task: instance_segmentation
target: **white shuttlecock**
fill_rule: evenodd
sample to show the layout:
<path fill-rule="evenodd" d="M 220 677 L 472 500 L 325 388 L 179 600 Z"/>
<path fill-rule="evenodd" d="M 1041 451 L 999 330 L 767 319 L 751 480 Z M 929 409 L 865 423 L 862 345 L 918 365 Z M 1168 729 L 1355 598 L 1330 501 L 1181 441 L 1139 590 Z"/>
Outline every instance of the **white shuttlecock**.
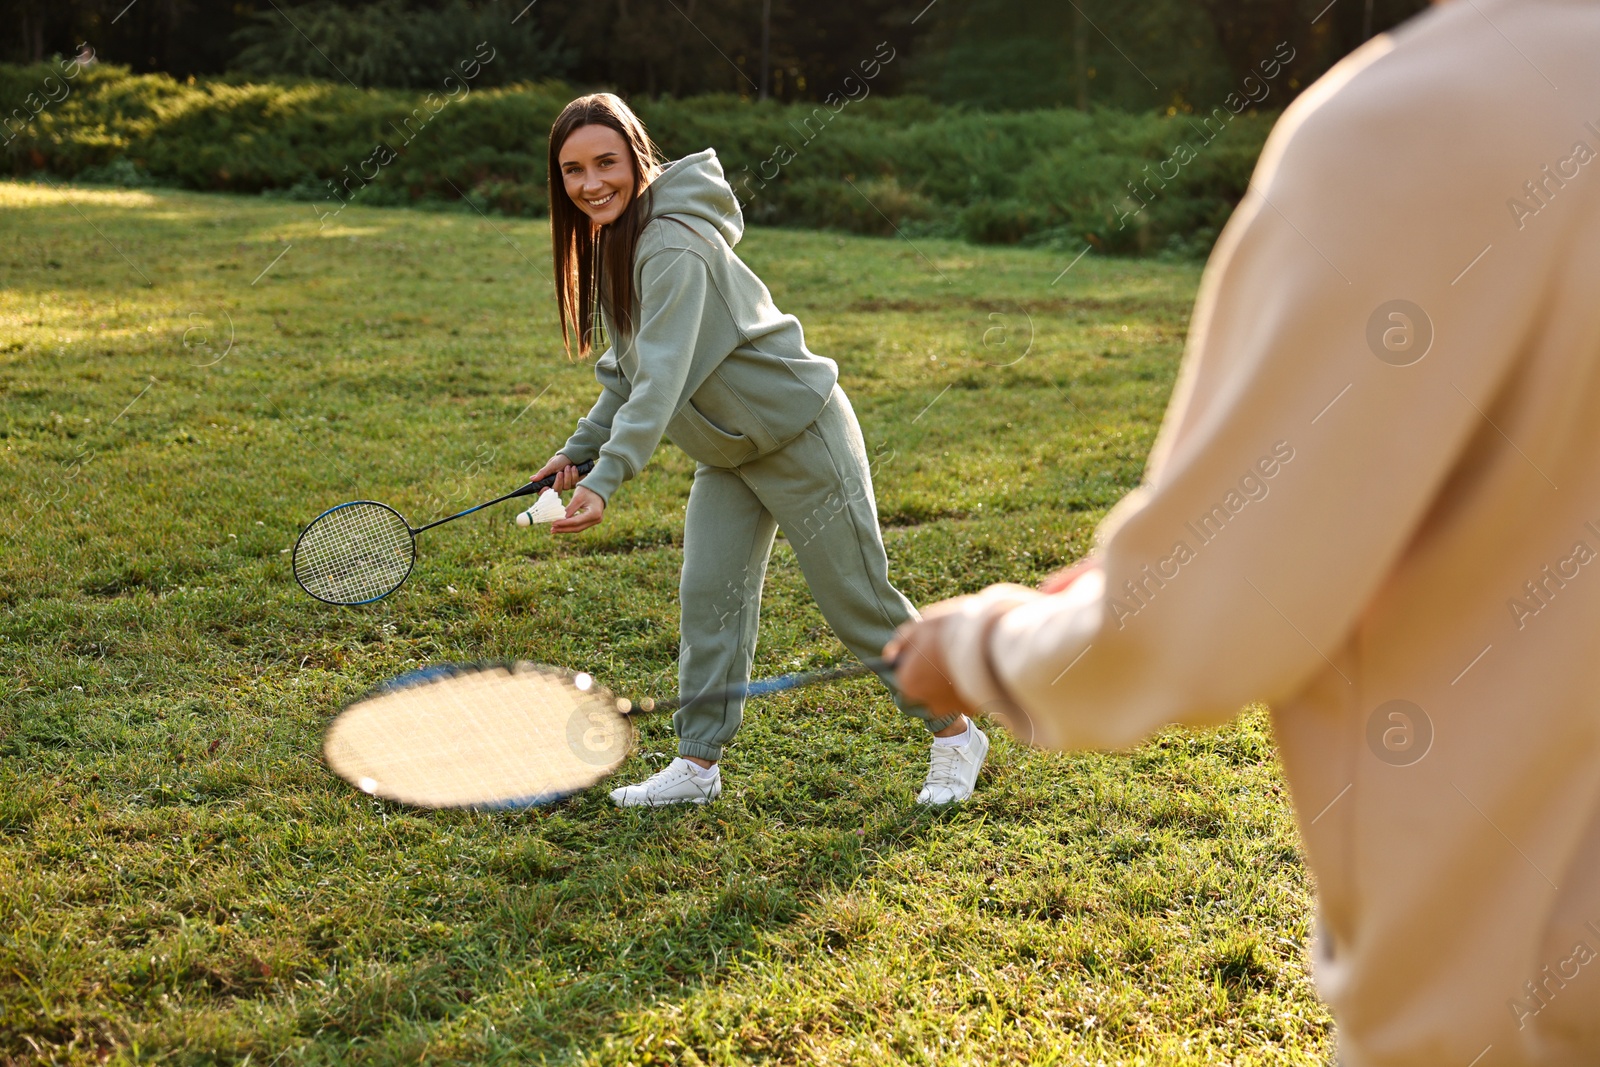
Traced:
<path fill-rule="evenodd" d="M 520 526 L 549 523 L 565 517 L 565 506 L 561 501 L 560 496 L 555 490 L 546 490 L 539 495 L 533 505 L 516 516 L 516 522 Z"/>

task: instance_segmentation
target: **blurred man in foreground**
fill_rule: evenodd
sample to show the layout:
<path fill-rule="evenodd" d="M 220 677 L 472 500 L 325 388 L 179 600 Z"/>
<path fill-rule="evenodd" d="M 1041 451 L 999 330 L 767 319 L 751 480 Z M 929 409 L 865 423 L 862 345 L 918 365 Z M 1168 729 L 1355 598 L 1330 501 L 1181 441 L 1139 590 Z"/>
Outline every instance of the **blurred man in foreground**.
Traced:
<path fill-rule="evenodd" d="M 1125 748 L 1167 724 L 1220 725 L 1256 699 L 1268 702 L 1317 890 L 1316 978 L 1338 1021 L 1341 1063 L 1351 1067 L 1600 1064 L 1600 176 L 1600 4 L 1560 0 L 1470 0 L 1441 6 L 1351 55 L 1291 105 L 1266 145 L 1250 189 L 1214 251 L 1202 283 L 1184 364 L 1143 484 L 1106 517 L 1091 558 L 1034 590 L 1001 585 L 936 606 L 892 643 L 904 691 L 939 713 L 989 711 L 1035 744 L 1055 748 Z"/>

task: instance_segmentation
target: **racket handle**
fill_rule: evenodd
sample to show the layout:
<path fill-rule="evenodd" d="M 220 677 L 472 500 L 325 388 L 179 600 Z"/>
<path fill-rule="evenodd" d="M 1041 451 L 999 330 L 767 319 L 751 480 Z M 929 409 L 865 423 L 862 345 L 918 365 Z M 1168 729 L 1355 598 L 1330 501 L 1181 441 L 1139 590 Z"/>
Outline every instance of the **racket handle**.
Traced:
<path fill-rule="evenodd" d="M 494 499 L 412 530 L 412 536 L 513 498 L 536 494 L 553 486 L 556 475 L 551 475 L 538 481 L 532 481 L 511 492 Z M 594 466 L 590 460 L 576 466 L 580 473 L 587 474 Z"/>
<path fill-rule="evenodd" d="M 501 499 L 506 499 L 530 495 L 535 495 L 554 485 L 557 475 L 553 474 L 537 481 L 532 481 Z M 576 464 L 576 469 L 582 474 L 588 474 L 593 468 L 594 464 L 591 460 Z"/>
<path fill-rule="evenodd" d="M 728 700 L 763 696 L 835 680 L 841 680 L 894 669 L 897 662 L 885 659 L 871 658 L 858 664 L 835 668 L 789 674 L 706 691 L 696 695 L 653 703 L 650 710 L 662 712 L 706 704 L 721 703 Z"/>

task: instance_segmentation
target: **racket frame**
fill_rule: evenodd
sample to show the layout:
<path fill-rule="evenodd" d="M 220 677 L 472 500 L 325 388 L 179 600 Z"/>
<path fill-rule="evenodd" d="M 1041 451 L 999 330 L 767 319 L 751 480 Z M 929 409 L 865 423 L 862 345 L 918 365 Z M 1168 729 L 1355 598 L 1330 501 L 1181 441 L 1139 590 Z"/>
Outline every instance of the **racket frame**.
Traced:
<path fill-rule="evenodd" d="M 373 500 L 354 500 L 330 507 L 311 521 L 301 532 L 296 541 L 291 559 L 291 569 L 302 590 L 320 602 L 336 606 L 359 606 L 372 603 L 390 595 L 408 579 L 416 560 L 415 536 L 419 531 L 411 527 L 405 516 L 389 505 Z M 365 600 L 351 602 L 326 599 L 310 589 L 300 578 L 296 564 L 303 544 L 307 536 L 320 520 L 336 512 L 357 505 L 369 505 L 381 508 L 395 515 L 405 527 L 410 535 L 411 547 L 411 557 L 404 575 L 387 591 Z"/>
<path fill-rule="evenodd" d="M 302 590 L 320 602 L 336 606 L 361 606 L 381 600 L 391 595 L 405 583 L 414 568 L 417 553 L 415 541 L 418 534 L 513 498 L 536 494 L 553 487 L 557 474 L 552 474 L 536 481 L 531 481 L 508 493 L 464 510 L 418 527 L 412 527 L 407 518 L 394 507 L 375 500 L 352 500 L 328 508 L 308 523 L 297 538 L 291 558 L 291 570 Z M 295 564 L 306 537 L 318 522 L 335 512 L 357 505 L 374 505 L 390 512 L 397 517 L 409 532 L 411 539 L 411 560 L 404 575 L 386 591 L 374 597 L 359 601 L 346 601 L 328 600 L 307 587 L 301 579 Z M 591 460 L 575 465 L 580 474 L 587 474 L 594 468 Z"/>
<path fill-rule="evenodd" d="M 503 670 L 511 674 L 534 673 L 563 678 L 596 702 L 598 708 L 616 716 L 627 730 L 629 739 L 622 758 L 631 752 L 637 739 L 632 717 L 621 710 L 615 694 L 587 673 L 526 660 L 493 659 L 435 664 L 416 668 L 371 687 L 346 703 L 324 728 L 321 748 L 324 766 L 335 776 L 359 792 L 390 804 L 419 811 L 466 810 L 485 812 L 519 811 L 549 805 L 586 792 L 614 772 L 615 768 L 586 785 L 568 789 L 554 789 L 468 804 L 427 804 L 393 798 L 377 791 L 377 781 L 351 777 L 335 767 L 329 751 L 334 728 L 345 712 L 369 700 L 396 692 L 449 680 L 458 676 Z"/>
<path fill-rule="evenodd" d="M 686 707 L 744 697 L 765 696 L 825 682 L 859 677 L 895 668 L 892 660 L 873 658 L 851 665 L 787 674 L 705 691 L 688 698 L 674 697 L 660 702 L 619 698 L 590 674 L 530 661 L 501 659 L 437 664 L 417 668 L 370 688 L 347 703 L 325 728 L 322 747 L 324 765 L 337 777 L 361 792 L 378 796 L 386 802 L 420 810 L 461 810 L 494 811 L 521 810 L 553 803 L 587 791 L 610 775 L 601 775 L 590 784 L 577 789 L 553 790 L 463 805 L 429 805 L 383 797 L 363 782 L 335 769 L 327 748 L 334 727 L 344 712 L 372 698 L 396 691 L 443 681 L 456 676 L 500 669 L 515 674 L 529 670 L 566 678 L 584 693 L 592 687 L 601 707 L 609 709 L 628 730 L 630 750 L 637 739 L 634 722 L 640 716 L 671 712 Z M 589 686 L 577 682 L 580 676 L 589 679 Z"/>

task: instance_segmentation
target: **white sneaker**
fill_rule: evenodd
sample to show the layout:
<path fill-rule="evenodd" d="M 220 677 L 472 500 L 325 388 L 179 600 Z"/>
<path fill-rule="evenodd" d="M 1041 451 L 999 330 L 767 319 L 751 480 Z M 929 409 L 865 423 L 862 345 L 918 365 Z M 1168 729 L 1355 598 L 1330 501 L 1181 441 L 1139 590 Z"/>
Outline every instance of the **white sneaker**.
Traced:
<path fill-rule="evenodd" d="M 714 767 L 712 778 L 703 778 L 698 775 L 699 767 L 686 759 L 678 756 L 667 766 L 643 782 L 618 788 L 610 792 L 611 798 L 618 807 L 641 806 L 661 806 L 679 803 L 703 804 L 717 798 L 721 793 L 720 767 Z"/>
<path fill-rule="evenodd" d="M 965 744 L 957 746 L 932 745 L 929 771 L 923 787 L 917 798 L 920 804 L 934 806 L 965 800 L 971 796 L 990 746 L 987 736 L 969 719 L 969 738 Z"/>

